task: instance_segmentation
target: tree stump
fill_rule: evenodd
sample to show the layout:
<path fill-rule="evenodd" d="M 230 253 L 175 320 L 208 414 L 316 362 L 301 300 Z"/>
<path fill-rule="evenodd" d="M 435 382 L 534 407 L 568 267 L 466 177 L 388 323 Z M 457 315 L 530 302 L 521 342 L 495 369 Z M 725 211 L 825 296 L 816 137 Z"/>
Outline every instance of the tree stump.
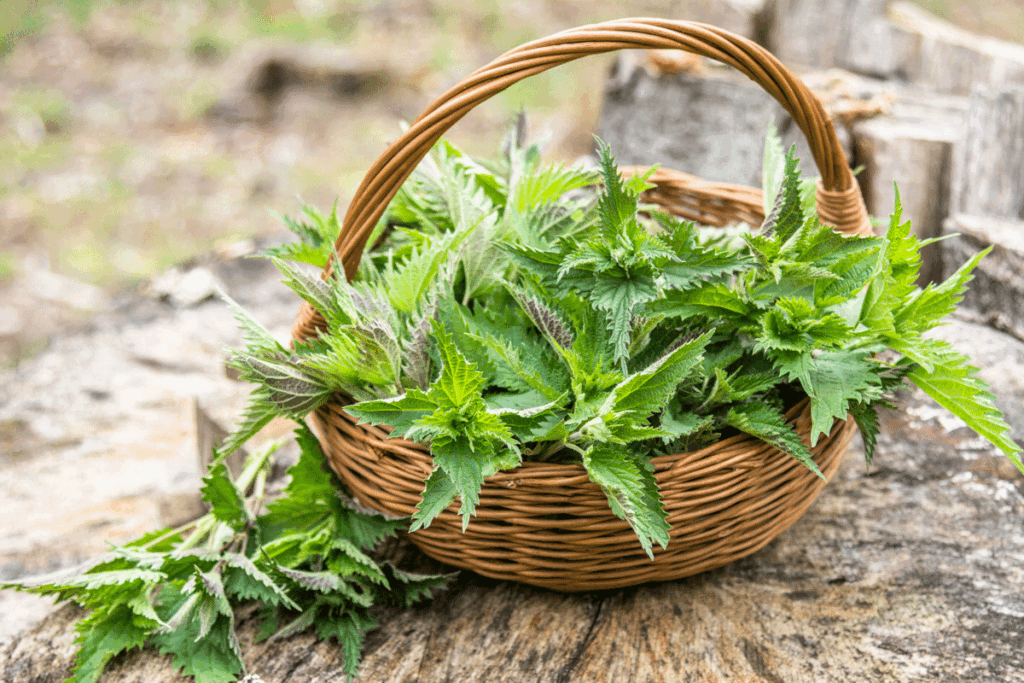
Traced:
<path fill-rule="evenodd" d="M 964 139 L 957 152 L 954 167 L 952 208 L 954 212 L 1010 218 L 1024 218 L 1024 87 L 1007 85 L 998 87 L 981 84 L 972 89 Z"/>
<path fill-rule="evenodd" d="M 626 53 L 619 58 L 606 90 L 598 134 L 612 149 L 620 165 L 649 165 L 658 163 L 708 180 L 760 186 L 764 139 L 770 120 L 776 121 L 786 149 L 795 142 L 803 173 L 817 174 L 809 148 L 788 113 L 766 92 L 747 78 L 727 68 L 707 67 L 699 73 L 650 74 L 634 53 Z"/>
<path fill-rule="evenodd" d="M 965 118 L 966 101 L 961 98 L 938 98 L 903 92 L 898 94 L 891 113 L 873 118 L 856 121 L 852 126 L 855 149 L 855 163 L 864 167 L 858 178 L 869 212 L 885 222 L 878 232 L 884 232 L 894 207 L 896 186 L 900 192 L 904 220 L 910 220 L 914 232 L 921 240 L 941 235 L 943 222 L 948 215 L 953 145 L 962 137 L 962 125 Z M 938 280 L 942 274 L 941 252 L 938 245 L 931 245 L 922 251 L 921 284 Z"/>
<path fill-rule="evenodd" d="M 913 3 L 897 2 L 891 5 L 887 15 L 893 30 L 892 44 L 894 48 L 888 76 L 940 93 L 964 96 L 970 93 L 972 85 L 978 83 L 1000 84 L 1008 82 L 1024 83 L 1024 46 L 971 33 L 939 19 Z"/>
<path fill-rule="evenodd" d="M 911 2 L 892 2 L 888 0 L 777 0 L 772 7 L 766 45 L 785 63 L 820 68 L 838 67 L 873 77 L 896 80 L 902 83 L 943 94 L 967 96 L 973 83 L 1024 82 L 1024 47 L 1005 41 L 973 34 L 938 18 Z"/>
<path fill-rule="evenodd" d="M 986 247 L 993 246 L 992 252 L 984 258 L 974 272 L 974 278 L 964 296 L 963 305 L 977 312 L 982 319 L 1013 334 L 1020 339 L 1024 339 L 1024 221 L 959 214 L 955 214 L 946 221 L 945 232 L 960 235 L 943 241 L 944 276 L 949 277 L 960 266 Z"/>
<path fill-rule="evenodd" d="M 785 64 L 797 64 L 820 68 L 845 65 L 847 53 L 860 49 L 859 42 L 865 29 L 870 33 L 868 26 L 871 20 L 884 15 L 886 0 L 775 0 L 772 9 L 768 48 Z"/>

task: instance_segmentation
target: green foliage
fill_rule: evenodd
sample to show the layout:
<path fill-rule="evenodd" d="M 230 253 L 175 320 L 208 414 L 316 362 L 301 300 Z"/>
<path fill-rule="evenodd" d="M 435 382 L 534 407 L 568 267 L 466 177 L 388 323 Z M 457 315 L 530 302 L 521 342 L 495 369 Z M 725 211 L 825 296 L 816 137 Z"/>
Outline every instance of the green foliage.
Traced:
<path fill-rule="evenodd" d="M 617 516 L 627 521 L 635 531 L 645 552 L 653 559 L 652 541 L 666 548 L 669 541 L 669 527 L 653 474 L 653 466 L 642 457 L 622 447 L 608 444 L 596 444 L 583 453 L 583 463 L 591 480 L 600 485 L 605 492 L 612 510 Z"/>
<path fill-rule="evenodd" d="M 336 365 L 286 357 L 250 329 L 251 344 L 265 350 L 262 365 L 247 363 L 263 373 L 257 389 L 277 411 L 315 403 L 322 396 L 300 382 L 315 375 L 324 392 L 342 392 L 359 400 L 347 410 L 363 421 L 393 427 L 393 435 L 429 444 L 436 469 L 428 476 L 412 527 L 418 530 L 455 502 L 466 526 L 474 513 L 483 481 L 496 471 L 517 465 L 523 459 L 580 462 L 606 493 L 612 510 L 632 525 L 644 550 L 667 541 L 657 487 L 646 466 L 652 454 L 707 445 L 724 433 L 746 432 L 777 447 L 820 475 L 809 448 L 783 416 L 801 393 L 810 399 L 812 446 L 851 414 L 861 426 L 871 458 L 877 425 L 874 411 L 907 376 L 944 402 L 955 403 L 966 421 L 1017 459 L 985 389 L 924 334 L 955 308 L 977 258 L 942 285 L 916 288 L 920 246 L 897 207 L 886 238 L 847 237 L 820 223 L 812 210 L 814 180 L 804 180 L 772 130 L 766 142 L 764 162 L 766 217 L 759 230 L 732 242 L 664 214 L 639 211 L 648 176 L 621 177 L 610 150 L 598 139 L 601 191 L 580 194 L 596 177 L 564 167 L 539 167 L 539 151 L 511 135 L 498 162 L 477 162 L 442 142 L 392 203 L 376 250 L 368 251 L 356 283 L 322 282 L 285 265 L 286 283 L 324 314 L 330 329 L 316 342 L 339 356 Z M 346 350 L 355 329 L 370 330 L 372 318 L 378 332 L 357 337 L 363 357 Z M 894 363 L 881 362 L 876 354 L 888 347 L 904 357 Z"/>
<path fill-rule="evenodd" d="M 340 234 L 341 227 L 338 220 L 336 203 L 329 215 L 324 215 L 311 206 L 303 204 L 300 209 L 307 220 L 298 220 L 282 216 L 278 217 L 289 230 L 299 238 L 297 241 L 270 248 L 265 251 L 264 255 L 269 258 L 299 261 L 323 268 L 333 255 L 335 242 Z"/>
<path fill-rule="evenodd" d="M 173 657 L 173 666 L 199 683 L 229 683 L 245 672 L 235 631 L 234 608 L 250 601 L 262 603 L 265 632 L 283 637 L 314 626 L 319 638 L 336 638 L 345 655 L 345 671 L 350 679 L 356 675 L 363 635 L 376 624 L 368 609 L 376 604 L 412 604 L 443 584 L 446 577 L 410 574 L 372 559 L 366 552 L 407 525 L 407 520 L 392 520 L 371 512 L 360 512 L 339 495 L 339 483 L 326 471 L 316 438 L 304 427 L 296 432 L 301 454 L 282 496 L 265 507 L 265 486 L 275 448 L 266 448 L 250 456 L 238 478 L 233 480 L 224 464 L 214 465 L 204 479 L 203 498 L 211 512 L 180 529 L 161 531 L 117 549 L 89 564 L 47 576 L 0 585 L 76 601 L 91 611 L 77 625 L 79 650 L 70 683 L 96 683 L 113 655 L 148 644 Z"/>

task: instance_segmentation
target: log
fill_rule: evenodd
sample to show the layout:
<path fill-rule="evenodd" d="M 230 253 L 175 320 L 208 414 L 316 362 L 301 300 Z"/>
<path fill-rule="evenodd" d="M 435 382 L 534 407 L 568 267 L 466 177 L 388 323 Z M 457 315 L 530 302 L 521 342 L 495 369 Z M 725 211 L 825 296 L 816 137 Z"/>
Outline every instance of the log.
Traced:
<path fill-rule="evenodd" d="M 884 21 L 886 0 L 776 0 L 771 10 L 767 46 L 775 56 L 788 65 L 801 65 L 816 68 L 847 67 L 848 55 L 858 55 L 879 33 L 879 23 Z"/>
<path fill-rule="evenodd" d="M 707 67 L 699 73 L 652 74 L 635 53 L 624 53 L 617 61 L 606 88 L 598 135 L 610 145 L 620 165 L 648 165 L 657 163 L 710 180 L 760 186 L 764 139 L 770 120 L 776 121 L 785 146 L 795 143 L 803 172 L 817 175 L 809 149 L 791 118 L 773 98 L 750 80 L 727 68 Z"/>
<path fill-rule="evenodd" d="M 963 144 L 956 151 L 953 175 L 953 211 L 962 213 L 1024 219 L 1024 86 L 989 86 L 982 84 L 972 90 Z"/>
<path fill-rule="evenodd" d="M 363 683 L 521 682 L 616 683 L 623 681 L 768 681 L 805 682 L 969 680 L 980 683 L 1024 682 L 1024 597 L 1021 593 L 1024 511 L 1018 472 L 920 394 L 907 394 L 903 410 L 883 413 L 883 431 L 873 469 L 867 472 L 857 446 L 811 510 L 788 531 L 762 551 L 727 567 L 678 582 L 569 596 L 464 574 L 436 600 L 408 610 L 380 610 L 381 628 L 368 636 L 359 680 Z M 257 625 L 251 608 L 238 612 L 243 656 L 248 672 L 264 683 L 341 679 L 342 653 L 334 643 L 318 643 L 308 632 L 278 643 L 253 643 Z M 68 672 L 74 644 L 71 623 L 82 615 L 75 606 L 63 606 L 33 628 L 0 647 L 0 680 L 22 683 L 58 683 Z M 168 658 L 146 649 L 115 658 L 103 683 L 179 683 Z M 956 322 L 960 341 L 989 350 L 978 360 L 988 368 L 1002 358 L 1018 381 L 1024 367 L 1024 344 L 986 327 Z M 1024 404 L 1024 381 L 1005 398 Z"/>
<path fill-rule="evenodd" d="M 778 0 L 769 14 L 766 44 L 786 64 L 797 64 L 820 69 L 836 67 L 879 78 L 897 80 L 905 84 L 943 94 L 967 96 L 973 83 L 1024 82 L 1024 46 L 971 33 L 942 20 L 911 2 L 891 2 L 887 0 Z"/>
<path fill-rule="evenodd" d="M 974 83 L 1024 83 L 1024 46 L 971 33 L 938 18 L 911 2 L 896 2 L 891 5 L 887 16 L 892 25 L 893 34 L 891 40 L 894 47 L 890 75 L 917 86 L 931 89 L 939 93 L 967 96 Z"/>
<path fill-rule="evenodd" d="M 885 221 L 878 231 L 884 233 L 895 204 L 895 188 L 899 188 L 904 220 L 910 220 L 914 233 L 921 239 L 937 237 L 942 233 L 942 223 L 948 215 L 953 147 L 961 137 L 967 104 L 963 98 L 925 96 L 904 91 L 897 95 L 891 111 L 887 114 L 854 122 L 852 127 L 855 149 L 855 164 L 864 167 L 858 178 L 870 214 Z M 931 245 L 922 251 L 921 285 L 938 280 L 942 274 L 941 251 L 937 245 Z"/>
<path fill-rule="evenodd" d="M 904 65 L 913 62 L 919 43 L 911 30 L 899 30 L 889 15 L 886 5 L 890 4 L 887 0 L 882 2 L 861 2 L 852 7 L 847 17 L 847 23 L 845 49 L 837 60 L 837 65 L 853 72 L 883 79 L 897 79 L 904 82 L 908 81 Z"/>
<path fill-rule="evenodd" d="M 768 0 L 678 0 L 672 4 L 671 17 L 709 24 L 757 41 L 764 33 Z"/>
<path fill-rule="evenodd" d="M 958 268 L 986 247 L 993 246 L 992 252 L 982 260 L 974 272 L 974 278 L 964 296 L 963 305 L 977 312 L 982 319 L 1024 339 L 1024 221 L 1002 219 L 964 214 L 955 214 L 945 222 L 945 233 L 960 235 L 942 242 L 945 277 L 950 276 Z"/>

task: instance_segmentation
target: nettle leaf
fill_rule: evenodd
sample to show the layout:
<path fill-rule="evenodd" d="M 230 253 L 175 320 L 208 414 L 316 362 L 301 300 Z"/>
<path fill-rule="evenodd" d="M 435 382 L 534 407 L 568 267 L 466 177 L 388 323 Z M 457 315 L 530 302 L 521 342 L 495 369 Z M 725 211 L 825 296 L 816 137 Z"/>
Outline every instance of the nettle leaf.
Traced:
<path fill-rule="evenodd" d="M 598 174 L 589 170 L 561 165 L 553 165 L 534 173 L 521 175 L 510 197 L 510 201 L 521 214 L 536 213 L 539 208 L 552 204 L 571 191 L 594 185 L 599 179 Z"/>
<path fill-rule="evenodd" d="M 895 207 L 890 219 L 890 225 L 882 241 L 887 247 L 888 266 L 894 281 L 894 291 L 897 297 L 904 298 L 915 291 L 921 263 L 919 241 L 913 233 L 909 221 L 902 221 L 902 206 L 898 187 L 894 186 L 895 192 Z"/>
<path fill-rule="evenodd" d="M 337 203 L 335 203 L 330 214 L 324 215 L 315 208 L 306 204 L 301 204 L 301 211 L 310 221 L 297 220 L 284 216 L 277 216 L 289 230 L 300 238 L 298 242 L 289 243 L 267 249 L 264 253 L 266 257 L 305 262 L 322 269 L 334 253 L 334 245 L 340 233 L 341 227 L 337 214 Z"/>
<path fill-rule="evenodd" d="M 470 364 L 452 341 L 452 337 L 445 329 L 442 323 L 434 321 L 435 338 L 441 362 L 441 374 L 431 387 L 429 397 L 436 402 L 439 407 L 460 408 L 475 398 L 479 398 L 481 390 L 486 386 L 485 379 L 474 364 Z"/>
<path fill-rule="evenodd" d="M 700 415 L 695 412 L 682 410 L 677 400 L 666 404 L 665 409 L 661 416 L 660 425 L 661 430 L 669 434 L 663 438 L 666 443 L 678 438 L 688 436 L 705 430 L 711 427 L 715 421 L 715 417 L 710 415 Z"/>
<path fill-rule="evenodd" d="M 158 626 L 158 621 L 140 616 L 125 604 L 116 604 L 106 609 L 96 609 L 76 624 L 76 630 L 79 634 L 75 641 L 79 648 L 76 655 L 71 677 L 66 683 L 97 683 L 106 665 L 112 657 L 122 652 L 143 646 L 148 639 L 151 631 Z"/>
<path fill-rule="evenodd" d="M 319 637 L 324 640 L 335 637 L 344 655 L 343 670 L 350 681 L 357 676 L 360 662 L 360 651 L 362 646 L 364 635 L 367 631 L 377 627 L 377 620 L 362 610 L 343 609 L 345 610 L 325 610 L 319 614 L 315 622 L 316 631 Z"/>
<path fill-rule="evenodd" d="M 388 284 L 387 293 L 392 307 L 398 312 L 408 314 L 415 312 L 418 302 L 422 301 L 435 282 L 445 274 L 446 268 L 451 266 L 457 255 L 457 250 L 469 234 L 469 229 L 456 233 L 445 233 L 443 236 L 431 239 L 399 264 L 388 262 L 384 278 Z"/>
<path fill-rule="evenodd" d="M 648 308 L 653 313 L 659 313 L 668 317 L 684 319 L 699 315 L 715 318 L 724 318 L 735 321 L 744 320 L 754 315 L 757 311 L 756 307 L 744 299 L 739 293 L 720 283 L 703 283 L 701 286 L 683 291 L 675 290 L 666 291 L 663 297 Z"/>
<path fill-rule="evenodd" d="M 435 465 L 447 473 L 462 501 L 460 512 L 463 517 L 463 529 L 468 525 L 469 517 L 473 515 L 484 479 L 500 470 L 518 465 L 520 460 L 519 449 L 512 440 L 512 434 L 497 416 L 486 412 L 486 406 L 481 402 L 473 414 L 466 411 L 454 411 L 444 414 L 440 411 L 423 420 L 425 424 L 436 426 L 436 433 L 431 444 L 431 452 Z"/>
<path fill-rule="evenodd" d="M 839 351 L 824 351 L 812 359 L 806 379 L 800 380 L 811 401 L 812 430 L 810 436 L 812 445 L 817 443 L 819 435 L 826 435 L 831 432 L 834 421 L 846 419 L 852 401 L 877 398 L 881 395 L 879 376 L 871 369 L 870 352 L 865 350 L 843 350 Z"/>
<path fill-rule="evenodd" d="M 763 211 L 765 216 L 770 215 L 781 192 L 786 173 L 786 155 L 775 124 L 773 120 L 769 125 L 766 135 L 762 164 Z"/>
<path fill-rule="evenodd" d="M 781 279 L 781 272 L 777 267 L 776 262 L 781 252 L 781 246 L 774 237 L 769 235 L 743 233 L 741 237 L 748 247 L 759 266 L 769 271 L 775 281 Z"/>
<path fill-rule="evenodd" d="M 336 535 L 330 546 L 333 552 L 327 562 L 330 569 L 343 577 L 358 576 L 366 579 L 373 583 L 387 585 L 386 578 L 376 561 L 363 552 L 352 542 L 340 535 Z"/>
<path fill-rule="evenodd" d="M 632 317 L 638 306 L 658 298 L 659 292 L 653 279 L 649 277 L 602 279 L 594 286 L 592 305 L 606 312 L 615 358 L 624 363 L 628 356 Z"/>
<path fill-rule="evenodd" d="M 876 410 L 869 404 L 859 402 L 851 404 L 849 412 L 855 420 L 863 440 L 867 467 L 870 467 L 877 444 L 877 436 L 879 432 L 879 424 Z"/>
<path fill-rule="evenodd" d="M 225 617 L 218 617 L 211 625 L 205 637 L 196 639 L 194 633 L 188 629 L 157 633 L 152 637 L 161 654 L 173 654 L 173 667 L 180 670 L 182 675 L 194 677 L 195 683 L 234 683 L 245 669 L 238 653 L 237 641 L 231 620 Z"/>
<path fill-rule="evenodd" d="M 333 593 L 343 590 L 347 584 L 347 580 L 330 571 L 307 571 L 281 567 L 280 572 L 294 581 L 301 587 L 322 593 Z"/>
<path fill-rule="evenodd" d="M 238 324 L 250 355 L 253 355 L 260 351 L 272 354 L 287 354 L 286 350 L 273 336 L 266 328 L 245 311 L 242 307 L 229 297 L 222 293 L 221 297 L 232 312 Z"/>
<path fill-rule="evenodd" d="M 942 319 L 954 312 L 967 288 L 967 283 L 973 279 L 972 272 L 982 258 L 991 252 L 993 247 L 989 246 L 960 267 L 953 275 L 939 285 L 929 284 L 924 290 L 920 290 L 910 296 L 909 301 L 894 314 L 894 324 L 898 330 L 912 329 L 918 332 L 924 332 L 941 324 Z"/>
<path fill-rule="evenodd" d="M 641 457 L 622 448 L 608 444 L 594 444 L 583 454 L 583 463 L 591 480 L 601 486 L 607 497 L 613 513 L 628 522 L 635 532 L 645 552 L 653 559 L 653 542 L 665 548 L 669 541 L 669 526 L 653 473 L 653 467 Z"/>
<path fill-rule="evenodd" d="M 781 190 L 776 194 L 770 211 L 766 213 L 765 219 L 761 227 L 761 235 L 766 236 L 772 236 L 778 245 L 784 243 L 803 226 L 804 218 L 801 199 L 800 172 L 797 167 L 798 161 L 795 156 L 795 145 L 786 155 L 783 181 Z"/>
<path fill-rule="evenodd" d="M 872 249 L 854 253 L 839 261 L 830 268 L 839 278 L 829 281 L 822 280 L 814 283 L 814 302 L 820 308 L 825 308 L 842 304 L 851 300 L 857 293 L 862 291 L 875 274 L 878 266 L 878 258 L 877 246 Z M 855 319 L 848 322 L 856 323 Z M 858 314 L 861 308 L 856 308 Z"/>
<path fill-rule="evenodd" d="M 680 249 L 673 250 L 680 263 L 676 265 L 669 265 L 664 268 L 662 275 L 665 287 L 673 289 L 689 289 L 708 279 L 717 279 L 723 276 L 746 271 L 754 264 L 750 256 L 699 247 L 683 253 Z"/>
<path fill-rule="evenodd" d="M 330 328 L 351 323 L 351 318 L 339 307 L 337 298 L 333 296 L 332 286 L 317 274 L 312 273 L 291 264 L 279 258 L 270 259 L 284 277 L 283 283 L 323 315 Z"/>
<path fill-rule="evenodd" d="M 280 414 L 302 417 L 323 404 L 333 393 L 330 387 L 326 386 L 321 379 L 301 367 L 299 356 L 265 355 L 255 355 L 243 350 L 234 350 L 230 364 L 240 370 L 242 379 L 256 384 L 259 398 L 277 409 Z"/>
<path fill-rule="evenodd" d="M 281 525 L 300 529 L 322 519 L 326 511 L 325 504 L 337 499 L 338 491 L 325 467 L 325 458 L 316 437 L 307 425 L 303 424 L 295 431 L 296 441 L 300 449 L 299 459 L 287 472 L 290 479 L 283 492 L 283 496 L 270 503 L 266 512 L 259 517 L 260 526 L 266 531 L 270 527 Z"/>
<path fill-rule="evenodd" d="M 220 461 L 235 452 L 273 420 L 281 415 L 277 407 L 273 405 L 264 396 L 262 391 L 258 389 L 252 393 L 240 419 L 233 430 L 215 450 L 214 461 Z"/>
<path fill-rule="evenodd" d="M 251 559 L 240 553 L 228 553 L 223 556 L 226 564 L 224 572 L 224 592 L 229 596 L 242 600 L 256 600 L 268 605 L 280 605 L 295 610 L 299 609 L 298 604 L 294 602 L 280 585 L 268 574 L 257 566 Z"/>
<path fill-rule="evenodd" d="M 365 401 L 348 406 L 344 410 L 362 421 L 375 425 L 388 425 L 392 427 L 391 437 L 396 438 L 403 437 L 418 421 L 438 409 L 438 403 L 426 393 L 415 388 L 404 394 L 395 398 Z"/>
<path fill-rule="evenodd" d="M 474 514 L 476 505 L 479 501 L 479 491 L 486 476 L 484 468 L 489 454 L 473 448 L 473 444 L 467 438 L 451 437 L 443 437 L 434 441 L 431 447 L 431 451 L 435 464 L 446 472 L 453 483 L 461 499 L 461 506 L 459 511 L 463 518 L 463 530 L 468 524 L 469 518 Z"/>
<path fill-rule="evenodd" d="M 500 339 L 492 335 L 487 335 L 479 339 L 501 362 L 505 368 L 523 383 L 520 387 L 509 387 L 535 391 L 549 401 L 553 401 L 565 393 L 569 385 L 569 377 L 562 365 L 547 363 L 541 344 L 531 344 L 523 348 L 517 348 L 508 340 Z"/>
<path fill-rule="evenodd" d="M 614 405 L 616 410 L 633 412 L 638 416 L 646 417 L 663 408 L 680 384 L 702 360 L 702 352 L 713 336 L 713 331 L 708 331 L 696 338 L 681 344 L 647 368 L 630 376 L 618 385 L 614 391 Z"/>
<path fill-rule="evenodd" d="M 102 587 L 113 586 L 123 586 L 137 582 L 147 585 L 155 585 L 168 577 L 162 572 L 137 568 L 125 569 L 102 571 L 90 571 L 67 581 L 63 584 L 70 587 L 78 587 L 87 590 L 95 590 Z"/>
<path fill-rule="evenodd" d="M 780 351 L 799 352 L 813 348 L 813 338 L 797 324 L 796 325 L 788 312 L 780 308 L 773 308 L 766 311 L 759 320 L 761 329 L 757 331 L 755 351 Z"/>
<path fill-rule="evenodd" d="M 656 169 L 649 169 L 644 177 L 636 176 L 632 179 L 624 180 L 619 172 L 609 146 L 595 136 L 596 145 L 604 188 L 598 202 L 597 211 L 606 230 L 616 231 L 625 224 L 631 221 L 635 222 L 639 193 L 651 186 L 645 182 Z"/>
<path fill-rule="evenodd" d="M 203 500 L 211 506 L 211 512 L 215 518 L 228 524 L 237 531 L 244 529 L 247 523 L 253 521 L 252 513 L 248 510 L 242 495 L 232 479 L 225 464 L 221 463 L 209 470 L 208 475 L 202 479 L 204 484 L 201 489 Z"/>
<path fill-rule="evenodd" d="M 569 396 L 569 392 L 565 392 L 553 401 L 537 405 L 545 399 L 538 393 L 533 391 L 515 395 L 518 400 L 516 404 L 526 404 L 522 407 L 493 407 L 495 403 L 488 398 L 489 412 L 501 421 L 511 435 L 522 443 L 542 439 L 568 413 L 563 408 Z"/>
<path fill-rule="evenodd" d="M 443 588 L 457 576 L 457 572 L 449 574 L 436 575 L 417 573 L 403 570 L 390 563 L 384 563 L 382 567 L 391 589 L 385 596 L 389 603 L 405 608 L 410 607 L 419 602 L 430 597 L 439 589 Z"/>
<path fill-rule="evenodd" d="M 301 633 L 314 625 L 323 604 L 318 601 L 311 606 L 278 630 L 267 638 L 272 641 L 281 640 Z"/>
<path fill-rule="evenodd" d="M 573 333 L 567 322 L 554 310 L 545 303 L 521 290 L 510 287 L 509 290 L 513 295 L 516 301 L 541 333 L 551 342 L 561 348 L 569 348 L 573 341 Z"/>
<path fill-rule="evenodd" d="M 413 522 L 409 531 L 415 531 L 419 529 L 428 527 L 433 519 L 451 504 L 459 494 L 458 488 L 446 471 L 438 467 L 434 469 L 425 482 L 425 486 L 421 500 L 413 516 Z"/>
<path fill-rule="evenodd" d="M 725 423 L 772 445 L 791 456 L 823 479 L 825 478 L 816 464 L 810 451 L 797 434 L 793 427 L 787 424 L 783 415 L 777 410 L 763 403 L 748 403 L 732 407 L 724 418 Z"/>
<path fill-rule="evenodd" d="M 1018 455 L 1023 449 L 1009 438 L 1010 429 L 994 404 L 994 397 L 986 384 L 974 375 L 977 369 L 968 365 L 970 360 L 948 345 L 948 351 L 943 363 L 936 363 L 933 370 L 929 372 L 919 367 L 908 373 L 908 378 L 937 402 L 1003 451 L 1020 471 L 1024 473 L 1024 465 Z"/>
<path fill-rule="evenodd" d="M 829 225 L 815 221 L 806 224 L 802 231 L 793 256 L 796 263 L 804 263 L 828 269 L 836 275 L 842 275 L 846 268 L 836 268 L 837 264 L 858 261 L 869 256 L 878 249 L 883 240 L 875 237 L 856 235 L 846 235 L 837 231 Z"/>

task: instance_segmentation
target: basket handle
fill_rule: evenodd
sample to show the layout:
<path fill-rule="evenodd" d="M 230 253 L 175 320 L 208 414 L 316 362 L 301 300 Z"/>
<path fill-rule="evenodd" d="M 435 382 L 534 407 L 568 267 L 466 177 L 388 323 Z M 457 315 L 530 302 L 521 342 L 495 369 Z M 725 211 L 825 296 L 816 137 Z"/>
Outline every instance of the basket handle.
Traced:
<path fill-rule="evenodd" d="M 830 119 L 817 97 L 767 50 L 747 39 L 710 25 L 683 21 L 637 18 L 606 22 L 572 29 L 516 47 L 470 75 L 436 99 L 380 157 L 368 171 L 350 203 L 334 249 L 348 279 L 354 277 L 368 237 L 400 186 L 443 134 L 475 106 L 522 79 L 584 56 L 624 49 L 680 49 L 731 65 L 763 87 L 788 111 L 805 136 L 822 177 L 817 190 L 817 209 L 821 219 L 847 234 L 872 234 L 872 229 L 860 190 L 854 179 Z M 325 324 L 313 308 L 305 304 L 292 332 L 298 339 L 312 336 Z"/>

